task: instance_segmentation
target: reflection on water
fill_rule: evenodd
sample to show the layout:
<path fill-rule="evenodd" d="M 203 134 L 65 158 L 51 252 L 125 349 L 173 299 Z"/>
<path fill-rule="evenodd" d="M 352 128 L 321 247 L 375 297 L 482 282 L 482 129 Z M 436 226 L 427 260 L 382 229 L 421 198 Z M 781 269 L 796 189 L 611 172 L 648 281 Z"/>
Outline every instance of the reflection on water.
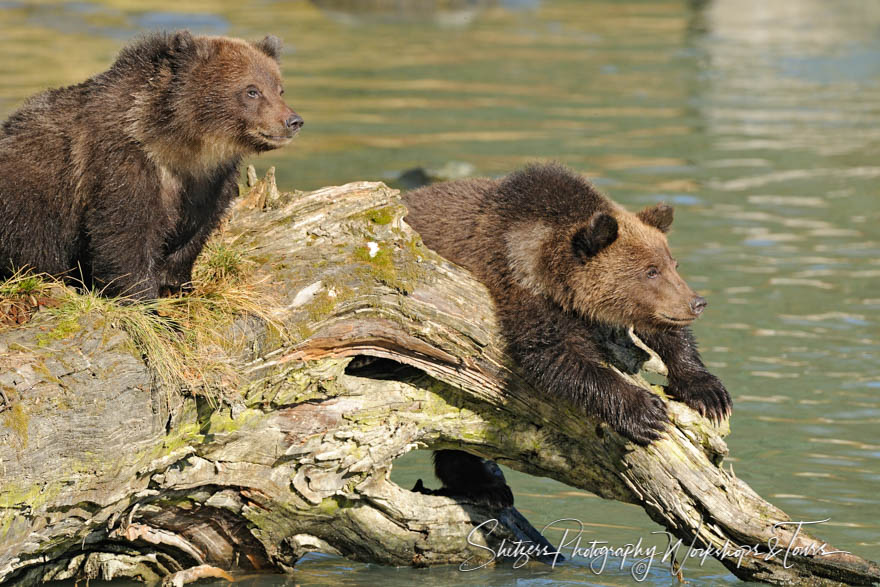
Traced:
<path fill-rule="evenodd" d="M 311 0 L 328 18 L 343 24 L 355 26 L 366 26 L 382 23 L 429 23 L 443 27 L 462 27 L 471 23 L 487 8 L 499 5 L 511 10 L 526 9 L 537 6 L 540 0 L 347 0 Z"/>
<path fill-rule="evenodd" d="M 185 27 L 204 32 L 258 38 L 271 31 L 287 41 L 282 63 L 291 104 L 309 123 L 291 147 L 254 160 L 259 169 L 276 164 L 281 185 L 305 189 L 363 179 L 389 179 L 414 166 L 437 170 L 449 161 L 468 161 L 479 174 L 502 174 L 533 158 L 557 158 L 588 174 L 617 200 L 635 208 L 664 198 L 679 208 L 671 239 L 684 274 L 711 302 L 696 328 L 709 364 L 727 383 L 736 403 L 729 444 L 737 475 L 798 520 L 832 519 L 817 532 L 837 547 L 880 560 L 880 500 L 875 489 L 880 478 L 880 292 L 880 165 L 880 3 L 858 1 L 783 0 L 465 1 L 263 1 L 251 7 L 225 2 L 107 0 L 98 2 L 0 2 L 0 116 L 5 116 L 25 97 L 48 86 L 73 83 L 107 67 L 121 44 L 147 27 Z M 627 569 L 608 568 L 597 578 L 581 560 L 559 568 L 497 569 L 466 577 L 453 569 L 393 570 L 315 556 L 289 584 L 513 584 L 631 584 Z M 510 473 L 520 509 L 538 526 L 565 516 L 586 522 L 590 538 L 620 544 L 644 539 L 666 544 L 649 532 L 658 528 L 637 508 L 598 499 L 547 480 Z M 425 454 L 403 458 L 394 471 L 401 484 L 430 475 Z M 702 569 L 692 565 L 686 576 L 708 585 L 733 579 L 721 566 L 711 562 Z M 648 583 L 668 584 L 665 567 L 653 569 Z M 246 580 L 245 584 L 285 584 L 275 578 Z"/>

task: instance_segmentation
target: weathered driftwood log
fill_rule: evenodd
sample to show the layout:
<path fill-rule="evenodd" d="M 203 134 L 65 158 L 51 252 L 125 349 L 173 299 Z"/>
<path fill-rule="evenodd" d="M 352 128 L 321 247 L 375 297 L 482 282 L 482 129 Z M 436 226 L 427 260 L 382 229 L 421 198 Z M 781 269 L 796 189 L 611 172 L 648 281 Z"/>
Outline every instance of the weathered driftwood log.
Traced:
<path fill-rule="evenodd" d="M 466 449 L 527 473 L 546 476 L 605 497 L 641 505 L 651 518 L 688 543 L 721 549 L 725 543 L 763 546 L 761 551 L 722 560 L 740 578 L 777 583 L 880 582 L 878 565 L 848 554 L 812 555 L 822 542 L 781 523 L 788 517 L 718 465 L 726 452 L 721 431 L 678 402 L 668 403 L 673 422 L 666 437 L 646 448 L 633 447 L 602 424 L 527 387 L 506 358 L 494 327 L 491 304 L 483 287 L 458 268 L 427 250 L 401 219 L 404 213 L 395 191 L 375 183 L 359 183 L 307 193 L 281 194 L 260 184 L 227 227 L 273 281 L 279 299 L 273 318 L 285 326 L 287 337 L 257 319 L 240 319 L 229 336 L 247 342 L 224 351 L 240 377 L 236 390 L 213 390 L 228 399 L 219 406 L 160 384 L 128 336 L 96 312 L 82 317 L 76 328 L 58 329 L 43 312 L 27 325 L 0 333 L 0 384 L 7 399 L 0 415 L 0 583 L 31 584 L 49 579 L 130 577 L 181 584 L 201 576 L 222 576 L 222 570 L 289 570 L 306 551 L 323 551 L 383 564 L 417 566 L 458 563 L 486 552 L 467 545 L 466 537 L 476 524 L 500 513 L 399 488 L 387 477 L 393 459 L 416 447 Z M 805 553 L 766 557 L 768 540 L 783 548 L 792 542 Z"/>

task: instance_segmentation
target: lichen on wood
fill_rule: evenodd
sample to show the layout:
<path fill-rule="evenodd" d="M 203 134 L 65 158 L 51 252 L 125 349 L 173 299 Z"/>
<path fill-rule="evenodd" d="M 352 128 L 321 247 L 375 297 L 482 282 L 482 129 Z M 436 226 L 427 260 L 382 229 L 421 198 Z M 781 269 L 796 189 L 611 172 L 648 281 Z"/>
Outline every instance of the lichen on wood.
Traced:
<path fill-rule="evenodd" d="M 212 378 L 204 384 L 219 389 L 179 389 L 171 379 L 158 377 L 125 330 L 103 320 L 99 311 L 85 314 L 62 336 L 46 336 L 60 328 L 55 317 L 40 311 L 30 323 L 0 332 L 0 383 L 5 403 L 0 430 L 0 583 L 29 585 L 53 579 L 126 577 L 169 584 L 242 571 L 290 571 L 301 556 L 315 550 L 388 565 L 423 566 L 460 563 L 486 553 L 465 540 L 479 522 L 510 515 L 443 497 L 413 493 L 389 481 L 392 460 L 415 448 L 461 448 L 530 474 L 546 476 L 605 497 L 637 504 L 674 535 L 698 545 L 789 543 L 793 530 L 774 525 L 789 519 L 722 466 L 726 426 L 716 427 L 682 404 L 667 400 L 672 423 L 665 437 L 647 448 L 632 446 L 605 425 L 528 387 L 505 355 L 486 290 L 463 270 L 430 252 L 405 223 L 397 192 L 379 183 L 362 182 L 305 193 L 280 193 L 272 180 L 252 177 L 252 188 L 223 230 L 275 293 L 262 318 L 243 316 L 227 325 L 229 335 L 245 342 L 222 350 L 236 378 Z M 756 554 L 722 562 L 741 578 L 776 583 L 880 582 L 878 565 L 851 555 L 791 556 L 787 563 Z M 472 537 L 485 545 L 511 534 L 507 531 Z M 795 543 L 805 548 L 821 542 L 801 532 Z"/>

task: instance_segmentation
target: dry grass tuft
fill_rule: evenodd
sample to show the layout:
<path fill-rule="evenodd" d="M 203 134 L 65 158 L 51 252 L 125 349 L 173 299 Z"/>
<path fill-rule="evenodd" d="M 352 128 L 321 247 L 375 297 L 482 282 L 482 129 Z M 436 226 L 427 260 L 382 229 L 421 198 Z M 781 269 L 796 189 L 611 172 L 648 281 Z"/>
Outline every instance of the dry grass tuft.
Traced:
<path fill-rule="evenodd" d="M 41 307 L 51 316 L 52 331 L 40 339 L 44 342 L 72 335 L 80 329 L 80 319 L 87 315 L 101 315 L 106 325 L 124 330 L 130 337 L 135 349 L 147 360 L 159 382 L 171 389 L 203 395 L 215 402 L 222 390 L 236 389 L 240 381 L 232 363 L 247 350 L 245 337 L 235 325 L 237 320 L 258 319 L 284 338 L 284 328 L 272 316 L 277 304 L 270 291 L 266 278 L 257 274 L 247 255 L 248 251 L 218 235 L 205 247 L 194 268 L 191 292 L 139 303 L 124 297 L 103 297 L 99 291 L 77 290 L 52 277 L 19 271 L 12 277 L 0 283 L 0 309 L 30 303 L 26 320 L 4 320 L 0 312 L 0 329 L 13 327 L 26 321 Z M 40 299 L 52 301 L 40 305 Z"/>

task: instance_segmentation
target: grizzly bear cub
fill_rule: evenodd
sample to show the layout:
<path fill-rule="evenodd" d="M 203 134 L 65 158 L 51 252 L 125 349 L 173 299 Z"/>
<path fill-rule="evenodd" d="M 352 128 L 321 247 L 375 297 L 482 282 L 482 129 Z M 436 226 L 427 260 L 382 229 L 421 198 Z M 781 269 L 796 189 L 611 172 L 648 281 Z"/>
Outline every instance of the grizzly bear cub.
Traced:
<path fill-rule="evenodd" d="M 631 441 L 644 446 L 659 438 L 668 420 L 662 399 L 630 383 L 602 363 L 614 363 L 614 357 L 599 343 L 599 333 L 611 327 L 633 327 L 637 335 L 661 357 L 668 369 L 667 393 L 715 421 L 727 417 L 731 411 L 731 400 L 720 380 L 705 369 L 688 326 L 707 305 L 679 276 L 665 236 L 673 220 L 673 208 L 663 204 L 632 214 L 602 195 L 583 178 L 559 164 L 532 165 L 501 180 L 475 179 L 438 184 L 407 193 L 404 198 L 409 211 L 407 222 L 420 233 L 426 245 L 472 272 L 490 291 L 509 353 L 521 366 L 523 375 L 538 389 L 575 404 L 587 414 L 596 416 Z M 462 464 L 458 467 L 449 465 L 453 457 L 443 455 L 435 471 L 444 485 L 443 494 L 479 496 L 480 489 L 454 471 L 473 469 L 478 457 L 452 450 Z M 502 505 L 509 502 L 494 480 L 485 489 Z"/>
<path fill-rule="evenodd" d="M 27 267 L 40 272 L 69 275 L 102 288 L 104 292 L 151 300 L 165 290 L 177 291 L 190 281 L 193 262 L 238 191 L 239 161 L 243 156 L 278 148 L 289 143 L 304 121 L 284 103 L 279 65 L 280 41 L 271 35 L 256 43 L 221 37 L 198 37 L 185 32 L 150 35 L 123 49 L 110 69 L 77 85 L 46 91 L 31 98 L 0 127 L 0 274 Z"/>

